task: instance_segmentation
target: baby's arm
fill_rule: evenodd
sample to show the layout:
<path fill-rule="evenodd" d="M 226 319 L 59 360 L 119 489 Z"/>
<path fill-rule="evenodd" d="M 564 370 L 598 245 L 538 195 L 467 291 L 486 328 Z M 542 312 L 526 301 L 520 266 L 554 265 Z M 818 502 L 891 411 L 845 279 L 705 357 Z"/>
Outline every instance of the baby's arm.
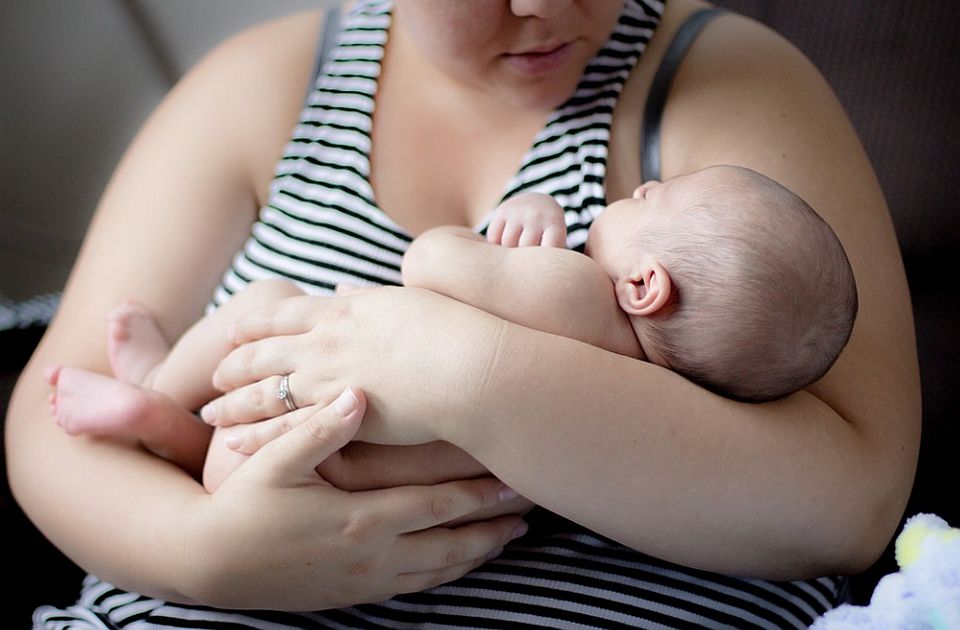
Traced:
<path fill-rule="evenodd" d="M 432 290 L 523 326 L 575 339 L 629 356 L 639 356 L 639 347 L 629 322 L 618 306 L 610 280 L 599 266 L 589 257 L 573 251 L 551 247 L 528 247 L 510 248 L 486 242 L 481 236 L 464 227 L 440 227 L 429 230 L 416 239 L 404 257 L 402 267 L 404 284 Z"/>

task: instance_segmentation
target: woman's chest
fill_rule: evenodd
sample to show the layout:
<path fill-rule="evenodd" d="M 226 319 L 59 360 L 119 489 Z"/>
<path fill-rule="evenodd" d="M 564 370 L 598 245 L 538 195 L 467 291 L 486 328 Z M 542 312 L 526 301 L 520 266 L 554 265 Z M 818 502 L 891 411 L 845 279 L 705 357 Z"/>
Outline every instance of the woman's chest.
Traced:
<path fill-rule="evenodd" d="M 397 98 L 388 90 L 383 90 L 378 99 L 371 140 L 370 161 L 370 181 L 379 208 L 395 222 L 413 236 L 438 225 L 460 225 L 478 228 L 504 196 L 510 182 L 520 170 L 526 154 L 543 122 L 543 116 L 532 116 L 530 122 L 505 128 L 483 118 L 463 113 L 454 116 L 433 114 L 402 97 Z"/>

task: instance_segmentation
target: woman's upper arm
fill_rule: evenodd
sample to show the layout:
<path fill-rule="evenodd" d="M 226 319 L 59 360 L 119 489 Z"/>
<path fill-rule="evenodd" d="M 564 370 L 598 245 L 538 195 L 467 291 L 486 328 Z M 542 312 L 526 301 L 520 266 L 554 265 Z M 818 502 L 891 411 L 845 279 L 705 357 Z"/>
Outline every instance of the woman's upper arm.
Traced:
<path fill-rule="evenodd" d="M 54 321 L 19 381 L 11 401 L 6 425 L 11 486 L 24 509 L 46 534 L 83 566 L 113 574 L 109 552 L 99 553 L 97 540 L 110 540 L 119 548 L 137 532 L 117 529 L 124 518 L 111 518 L 111 513 L 128 508 L 109 496 L 109 485 L 136 485 L 136 475 L 148 469 L 130 464 L 125 475 L 116 476 L 116 467 L 128 465 L 137 454 L 105 458 L 93 455 L 110 447 L 104 443 L 88 450 L 86 440 L 70 439 L 45 417 L 47 392 L 40 370 L 57 362 L 106 372 L 106 313 L 127 299 L 142 303 L 153 313 L 170 341 L 200 316 L 216 282 L 249 231 L 259 200 L 301 105 L 315 42 L 318 16 L 306 15 L 277 21 L 240 34 L 218 47 L 181 81 L 152 114 L 126 152 L 98 206 Z M 58 514 L 86 514 L 67 523 Z"/>
<path fill-rule="evenodd" d="M 202 307 L 233 254 L 243 242 L 303 98 L 314 38 L 301 34 L 307 45 L 292 44 L 298 32 L 315 30 L 315 19 L 296 16 L 257 27 L 231 38 L 212 51 L 165 98 L 142 127 L 117 168 L 101 200 L 65 292 L 63 313 L 74 313 L 73 303 L 81 298 L 84 312 L 100 314 L 125 299 L 140 301 L 158 315 L 162 329 L 173 338 L 202 313 Z"/>
<path fill-rule="evenodd" d="M 845 248 L 857 280 L 860 308 L 850 342 L 828 374 L 809 389 L 857 431 L 883 483 L 873 483 L 891 500 L 887 514 L 900 514 L 911 487 L 919 440 L 920 416 L 919 375 L 909 294 L 893 225 L 874 171 L 857 136 L 835 95 L 816 69 L 796 48 L 762 25 L 737 15 L 721 16 L 705 30 L 688 55 L 673 85 L 664 118 L 662 156 L 665 178 L 719 163 L 739 164 L 765 173 L 800 195 L 833 227 Z"/>

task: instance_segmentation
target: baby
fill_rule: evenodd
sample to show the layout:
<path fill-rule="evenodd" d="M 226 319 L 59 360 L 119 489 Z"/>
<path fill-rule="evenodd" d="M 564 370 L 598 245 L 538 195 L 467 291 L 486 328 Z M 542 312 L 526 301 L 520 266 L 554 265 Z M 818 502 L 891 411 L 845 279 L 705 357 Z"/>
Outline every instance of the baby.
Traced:
<path fill-rule="evenodd" d="M 668 368 L 724 396 L 754 403 L 784 397 L 818 380 L 830 368 L 849 338 L 857 310 L 857 291 L 850 263 L 835 233 L 806 202 L 776 182 L 750 169 L 726 165 L 712 167 L 662 183 L 651 180 L 635 190 L 632 198 L 613 203 L 591 224 L 584 256 L 563 248 L 566 231 L 562 208 L 549 196 L 530 193 L 510 198 L 495 211 L 486 240 L 465 228 L 443 227 L 430 230 L 415 241 L 403 260 L 404 282 L 439 292 L 514 322 L 572 338 Z M 519 243 L 551 246 L 515 248 Z"/>
<path fill-rule="evenodd" d="M 501 204 L 493 214 L 486 239 L 466 228 L 444 227 L 429 230 L 414 241 L 403 260 L 403 284 L 430 289 L 522 325 L 571 338 L 669 368 L 722 395 L 745 401 L 765 401 L 788 395 L 821 378 L 849 339 L 858 304 L 853 274 L 841 244 L 829 226 L 800 198 L 763 175 L 742 167 L 717 166 L 661 183 L 648 181 L 629 198 L 610 205 L 591 225 L 584 255 L 564 248 L 566 233 L 563 210 L 550 196 L 524 193 Z M 209 380 L 217 364 L 232 348 L 225 331 L 244 313 L 301 291 L 287 281 L 271 280 L 254 283 L 187 331 L 171 349 L 150 314 L 136 305 L 124 305 L 110 315 L 108 353 L 116 379 L 72 368 L 53 368 L 47 372 L 54 415 L 67 432 L 126 436 L 197 475 L 202 468 L 205 487 L 212 492 L 246 456 L 210 442 L 210 429 L 190 413 L 218 395 Z M 276 401 L 278 415 L 291 400 Z"/>

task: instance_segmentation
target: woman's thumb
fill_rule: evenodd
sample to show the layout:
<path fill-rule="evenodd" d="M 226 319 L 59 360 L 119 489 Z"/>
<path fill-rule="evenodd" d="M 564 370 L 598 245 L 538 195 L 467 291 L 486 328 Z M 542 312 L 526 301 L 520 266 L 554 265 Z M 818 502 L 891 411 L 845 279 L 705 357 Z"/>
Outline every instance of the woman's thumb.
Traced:
<path fill-rule="evenodd" d="M 320 408 L 306 420 L 298 426 L 266 445 L 260 452 L 269 451 L 267 456 L 274 460 L 272 470 L 282 479 L 298 478 L 305 474 L 316 474 L 314 470 L 318 465 L 350 442 L 360 428 L 366 405 L 366 398 L 361 390 L 346 388 L 336 400 L 326 407 Z"/>

